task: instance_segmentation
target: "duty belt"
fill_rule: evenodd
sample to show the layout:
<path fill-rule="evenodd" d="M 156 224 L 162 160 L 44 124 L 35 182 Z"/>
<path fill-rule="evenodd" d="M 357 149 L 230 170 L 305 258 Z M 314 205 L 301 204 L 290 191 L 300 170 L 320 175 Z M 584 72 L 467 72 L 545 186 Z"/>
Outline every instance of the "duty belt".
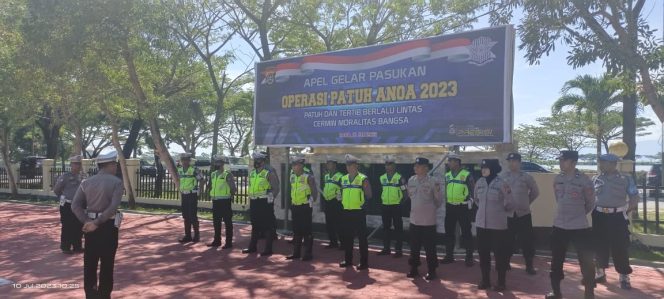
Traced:
<path fill-rule="evenodd" d="M 181 194 L 197 194 L 198 192 L 198 190 L 193 190 L 189 191 L 181 191 Z"/>
<path fill-rule="evenodd" d="M 448 202 L 448 204 L 456 206 L 462 205 L 466 205 L 471 201 L 467 200 L 465 201 L 456 203 L 452 203 Z"/>
<path fill-rule="evenodd" d="M 104 213 L 98 212 L 100 213 L 92 212 L 87 212 L 87 216 L 92 219 L 96 219 Z M 109 218 L 110 219 L 115 219 L 115 215 Z"/>
<path fill-rule="evenodd" d="M 250 200 L 262 199 L 266 199 L 267 201 L 267 196 L 263 196 L 265 197 L 249 197 Z"/>
<path fill-rule="evenodd" d="M 627 211 L 627 207 L 617 207 L 619 208 L 611 207 L 601 207 L 597 206 L 596 208 L 595 206 L 595 210 L 602 213 L 618 213 L 625 212 Z"/>
<path fill-rule="evenodd" d="M 230 199 L 230 197 L 213 197 L 212 200 L 217 200 Z"/>

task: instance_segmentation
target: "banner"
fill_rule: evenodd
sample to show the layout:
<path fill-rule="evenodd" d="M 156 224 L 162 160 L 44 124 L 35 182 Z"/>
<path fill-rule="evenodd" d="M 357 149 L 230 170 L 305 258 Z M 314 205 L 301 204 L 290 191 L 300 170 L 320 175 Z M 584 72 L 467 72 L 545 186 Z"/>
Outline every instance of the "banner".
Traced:
<path fill-rule="evenodd" d="M 283 146 L 396 145 L 472 145 L 506 143 L 511 142 L 512 119 L 511 94 L 514 48 L 514 30 L 512 25 L 402 42 L 257 63 L 256 68 L 254 115 L 255 145 Z"/>

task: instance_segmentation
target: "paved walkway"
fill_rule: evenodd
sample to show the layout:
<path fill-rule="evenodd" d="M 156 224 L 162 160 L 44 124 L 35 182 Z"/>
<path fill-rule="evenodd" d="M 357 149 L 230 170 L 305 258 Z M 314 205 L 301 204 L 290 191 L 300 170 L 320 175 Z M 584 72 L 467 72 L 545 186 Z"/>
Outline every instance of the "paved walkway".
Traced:
<path fill-rule="evenodd" d="M 479 279 L 479 267 L 467 268 L 460 262 L 450 265 L 443 265 L 437 270 L 441 280 L 427 282 L 420 278 L 413 280 L 406 278 L 407 258 L 380 257 L 375 255 L 377 249 L 370 252 L 370 270 L 341 269 L 336 265 L 342 257 L 342 251 L 322 249 L 324 243 L 316 242 L 313 262 L 287 261 L 283 257 L 290 252 L 290 245 L 284 240 L 276 242 L 275 255 L 266 259 L 255 255 L 244 255 L 239 251 L 248 243 L 249 225 L 235 225 L 237 242 L 233 250 L 210 249 L 204 245 L 212 236 L 212 224 L 202 221 L 202 243 L 182 245 L 175 241 L 181 234 L 182 220 L 174 217 L 125 214 L 115 268 L 115 286 L 113 294 L 115 298 L 387 298 L 543 298 L 543 294 L 549 290 L 548 275 L 549 258 L 537 258 L 536 267 L 540 270 L 536 276 L 526 276 L 520 256 L 515 258 L 507 282 L 508 290 L 502 293 L 478 291 L 475 284 Z M 59 250 L 59 216 L 56 207 L 0 202 L 0 277 L 24 285 L 20 289 L 10 285 L 0 286 L 0 298 L 83 298 L 82 281 L 82 255 L 64 256 Z M 618 287 L 617 274 L 612 270 L 608 272 L 609 283 L 596 289 L 597 298 L 664 298 L 664 269 L 636 266 L 632 279 L 634 289 L 626 292 Z M 563 291 L 567 298 L 580 298 L 582 294 L 578 264 L 570 260 L 565 266 L 566 278 L 563 282 Z M 37 288 L 38 284 L 49 284 L 53 287 L 63 284 L 71 288 Z"/>

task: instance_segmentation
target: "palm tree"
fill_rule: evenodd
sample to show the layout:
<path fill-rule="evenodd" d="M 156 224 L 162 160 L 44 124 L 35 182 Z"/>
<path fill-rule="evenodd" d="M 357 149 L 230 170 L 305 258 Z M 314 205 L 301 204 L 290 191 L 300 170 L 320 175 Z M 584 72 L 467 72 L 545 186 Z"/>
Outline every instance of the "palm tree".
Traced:
<path fill-rule="evenodd" d="M 605 120 L 607 113 L 617 110 L 611 108 L 616 104 L 621 102 L 620 92 L 620 88 L 616 79 L 606 74 L 600 77 L 594 77 L 589 75 L 577 76 L 575 79 L 566 81 L 561 91 L 563 95 L 553 104 L 552 109 L 553 113 L 560 113 L 565 107 L 572 106 L 581 119 L 588 122 L 588 131 L 596 140 L 596 153 L 598 158 L 601 154 L 602 150 L 602 139 L 605 127 Z M 578 90 L 581 93 L 571 93 Z"/>

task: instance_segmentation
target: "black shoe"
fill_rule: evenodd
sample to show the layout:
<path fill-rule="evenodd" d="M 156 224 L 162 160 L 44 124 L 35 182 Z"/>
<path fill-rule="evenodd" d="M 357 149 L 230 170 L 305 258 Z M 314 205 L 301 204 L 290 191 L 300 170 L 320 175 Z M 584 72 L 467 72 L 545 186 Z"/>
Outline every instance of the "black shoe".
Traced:
<path fill-rule="evenodd" d="M 232 243 L 228 242 L 227 242 L 220 248 L 225 249 L 229 249 L 233 247 Z"/>
<path fill-rule="evenodd" d="M 305 261 L 311 261 L 313 258 L 313 256 L 305 256 L 300 260 Z"/>
<path fill-rule="evenodd" d="M 200 241 L 200 237 L 198 236 L 194 236 L 191 240 L 192 243 L 196 243 Z"/>
<path fill-rule="evenodd" d="M 252 249 L 246 248 L 242 250 L 242 253 L 246 254 L 258 252 L 257 251 L 256 249 Z"/>
<path fill-rule="evenodd" d="M 430 281 L 436 279 L 437 279 L 437 275 L 434 273 L 430 272 L 426 274 L 424 278 L 425 280 Z"/>
<path fill-rule="evenodd" d="M 274 253 L 271 251 L 262 251 L 264 252 L 260 253 L 260 256 L 263 257 L 268 257 L 272 255 Z"/>
<path fill-rule="evenodd" d="M 531 267 L 527 267 L 526 270 L 527 274 L 532 275 L 536 275 L 537 273 L 537 271 L 533 268 L 535 267 L 529 266 Z"/>
<path fill-rule="evenodd" d="M 561 299 L 562 297 L 562 295 L 558 293 L 559 294 L 552 292 L 549 293 L 545 295 L 545 299 Z"/>
<path fill-rule="evenodd" d="M 182 238 L 178 240 L 178 242 L 183 243 L 185 243 L 192 242 L 192 238 L 189 236 L 186 236 L 182 237 Z"/>
<path fill-rule="evenodd" d="M 369 268 L 368 264 L 364 264 L 360 263 L 362 264 L 357 265 L 357 270 L 365 270 Z"/>
<path fill-rule="evenodd" d="M 592 288 L 588 289 L 587 287 L 584 293 L 584 299 L 593 299 L 595 298 L 594 293 L 594 289 Z"/>
<path fill-rule="evenodd" d="M 336 243 L 331 243 L 329 244 L 323 248 L 328 249 L 337 248 L 338 246 L 338 244 Z"/>
<path fill-rule="evenodd" d="M 206 245 L 209 247 L 217 247 L 221 246 L 221 242 L 219 241 L 213 241 L 213 242 Z"/>
<path fill-rule="evenodd" d="M 419 276 L 418 270 L 416 269 L 412 269 L 407 275 L 408 278 L 415 278 Z"/>
<path fill-rule="evenodd" d="M 390 250 L 388 249 L 385 249 L 381 250 L 381 251 L 376 254 L 380 256 L 386 255 L 390 255 Z"/>
<path fill-rule="evenodd" d="M 344 268 L 350 267 L 352 266 L 352 262 L 348 263 L 350 262 L 343 261 L 339 263 L 339 267 Z"/>
<path fill-rule="evenodd" d="M 505 290 L 506 289 L 505 285 L 496 285 L 492 288 L 493 290 L 493 291 L 497 292 L 501 292 Z"/>
<path fill-rule="evenodd" d="M 606 275 L 602 275 L 602 276 L 595 278 L 595 282 L 598 283 L 605 283 L 607 282 L 606 277 Z"/>
<path fill-rule="evenodd" d="M 84 253 L 84 249 L 82 248 L 76 248 L 72 250 L 74 251 L 73 252 L 77 254 Z"/>
<path fill-rule="evenodd" d="M 508 262 L 506 269 L 508 271 L 512 270 L 511 264 L 509 263 Z"/>
<path fill-rule="evenodd" d="M 397 251 L 394 253 L 394 257 L 397 258 L 399 258 L 403 256 L 403 252 L 401 251 Z"/>
<path fill-rule="evenodd" d="M 74 251 L 67 249 L 62 249 L 62 253 L 64 254 L 68 254 L 69 255 L 74 254 Z"/>
<path fill-rule="evenodd" d="M 491 288 L 491 286 L 490 282 L 486 281 L 480 281 L 480 283 L 478 283 L 478 289 L 481 290 L 485 290 Z"/>
<path fill-rule="evenodd" d="M 466 258 L 465 261 L 465 265 L 468 267 L 472 267 L 474 264 L 474 260 L 471 258 Z"/>
<path fill-rule="evenodd" d="M 445 256 L 440 262 L 442 264 L 451 264 L 455 262 L 454 257 L 449 256 Z"/>
<path fill-rule="evenodd" d="M 293 260 L 301 258 L 301 256 L 297 255 L 290 255 L 286 257 L 286 260 Z"/>

